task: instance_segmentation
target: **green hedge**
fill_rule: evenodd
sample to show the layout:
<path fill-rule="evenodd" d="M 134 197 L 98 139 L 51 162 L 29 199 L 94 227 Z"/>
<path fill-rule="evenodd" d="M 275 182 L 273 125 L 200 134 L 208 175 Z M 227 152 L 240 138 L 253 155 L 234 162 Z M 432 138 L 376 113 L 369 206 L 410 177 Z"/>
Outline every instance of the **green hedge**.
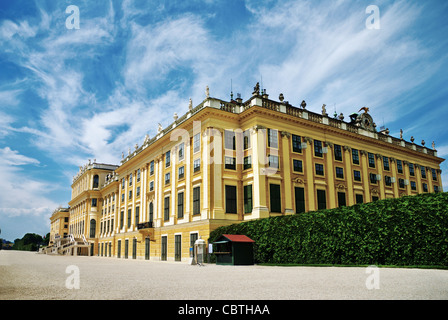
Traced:
<path fill-rule="evenodd" d="M 218 228 L 210 234 L 209 242 L 212 242 L 222 234 L 243 234 L 255 240 L 254 255 L 256 263 L 296 264 L 395 265 L 439 265 L 448 266 L 448 193 L 437 193 L 383 200 L 365 204 L 293 215 L 254 220 Z"/>

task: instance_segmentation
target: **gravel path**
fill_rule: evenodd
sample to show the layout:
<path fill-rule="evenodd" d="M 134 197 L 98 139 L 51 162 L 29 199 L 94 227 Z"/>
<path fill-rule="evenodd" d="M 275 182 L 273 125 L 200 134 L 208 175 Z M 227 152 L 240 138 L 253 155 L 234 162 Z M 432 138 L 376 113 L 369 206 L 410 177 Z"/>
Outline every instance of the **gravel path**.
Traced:
<path fill-rule="evenodd" d="M 117 299 L 206 300 L 249 300 L 344 299 L 352 300 L 377 299 L 448 299 L 448 270 L 381 268 L 368 273 L 366 268 L 350 267 L 278 267 L 256 266 L 219 266 L 210 264 L 200 267 L 177 262 L 143 261 L 139 260 L 96 257 L 53 256 L 29 252 L 1 250 L 0 255 L 0 300 L 17 300 L 28 299 L 32 300 L 99 299 Z M 76 271 L 79 271 L 79 289 L 73 288 L 76 284 Z M 379 288 L 367 288 L 372 284 L 378 284 Z"/>

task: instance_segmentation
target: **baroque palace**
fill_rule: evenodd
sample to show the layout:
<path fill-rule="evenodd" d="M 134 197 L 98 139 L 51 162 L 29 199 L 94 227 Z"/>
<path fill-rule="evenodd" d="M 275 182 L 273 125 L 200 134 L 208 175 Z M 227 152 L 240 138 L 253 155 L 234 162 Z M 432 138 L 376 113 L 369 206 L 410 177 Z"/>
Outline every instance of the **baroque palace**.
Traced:
<path fill-rule="evenodd" d="M 442 188 L 440 164 L 445 160 L 438 157 L 433 143 L 431 148 L 426 147 L 424 141 L 419 145 L 404 140 L 402 130 L 399 138 L 390 136 L 388 129 L 377 131 L 376 126 L 366 107 L 350 115 L 347 122 L 342 114 L 329 117 L 323 104 L 321 114 L 307 111 L 305 101 L 298 107 L 291 106 L 280 93 L 278 101 L 271 100 L 257 84 L 251 97 L 245 102 L 239 97 L 228 102 L 210 97 L 207 86 L 205 99 L 194 108 L 190 99 L 189 111 L 181 117 L 174 115 L 174 121 L 164 129 L 159 123 L 158 134 L 152 138 L 146 136 L 142 145 L 122 156 L 120 165 L 103 164 L 89 161 L 73 179 L 71 200 L 68 208 L 56 209 L 51 218 L 50 246 L 46 249 L 47 253 L 92 255 L 133 259 L 189 261 L 190 249 L 198 238 L 207 240 L 211 231 L 221 226 L 254 219 L 312 211 L 428 192 L 441 192 Z"/>

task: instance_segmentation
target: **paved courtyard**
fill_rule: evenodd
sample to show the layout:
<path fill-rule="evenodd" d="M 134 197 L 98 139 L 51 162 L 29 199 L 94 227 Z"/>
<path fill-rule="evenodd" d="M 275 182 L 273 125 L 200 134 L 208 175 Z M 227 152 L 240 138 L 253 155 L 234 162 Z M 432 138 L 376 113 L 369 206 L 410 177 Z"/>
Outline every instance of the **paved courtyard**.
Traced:
<path fill-rule="evenodd" d="M 50 300 L 55 299 L 108 299 L 217 300 L 258 300 L 335 299 L 361 300 L 370 299 L 448 299 L 448 270 L 407 269 L 391 268 L 370 269 L 354 267 L 282 267 L 260 266 L 223 266 L 208 264 L 202 267 L 175 262 L 147 261 L 98 257 L 53 256 L 27 252 L 2 250 L 0 254 L 0 300 L 9 299 L 19 300 L 28 299 Z"/>

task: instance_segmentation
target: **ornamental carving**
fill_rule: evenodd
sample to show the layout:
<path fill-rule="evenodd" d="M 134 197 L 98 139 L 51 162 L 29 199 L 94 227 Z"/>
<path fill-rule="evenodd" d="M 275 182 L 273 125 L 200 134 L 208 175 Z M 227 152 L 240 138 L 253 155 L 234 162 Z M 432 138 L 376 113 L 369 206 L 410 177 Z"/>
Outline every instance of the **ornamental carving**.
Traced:
<path fill-rule="evenodd" d="M 284 137 L 289 138 L 291 135 L 289 132 L 285 131 L 281 131 L 281 136 Z"/>
<path fill-rule="evenodd" d="M 305 184 L 305 182 L 302 178 L 298 177 L 292 180 L 292 181 L 299 184 L 303 184 L 301 185 Z"/>
<path fill-rule="evenodd" d="M 303 137 L 304 141 L 310 144 L 314 143 L 313 142 L 313 139 L 309 137 Z"/>
<path fill-rule="evenodd" d="M 334 144 L 330 142 L 324 142 L 324 146 L 326 147 L 333 148 Z"/>
<path fill-rule="evenodd" d="M 337 184 L 336 187 L 336 189 L 341 190 L 347 189 L 347 188 L 345 185 L 341 184 Z"/>
<path fill-rule="evenodd" d="M 343 149 L 346 151 L 351 152 L 351 147 L 347 146 L 343 146 Z"/>

